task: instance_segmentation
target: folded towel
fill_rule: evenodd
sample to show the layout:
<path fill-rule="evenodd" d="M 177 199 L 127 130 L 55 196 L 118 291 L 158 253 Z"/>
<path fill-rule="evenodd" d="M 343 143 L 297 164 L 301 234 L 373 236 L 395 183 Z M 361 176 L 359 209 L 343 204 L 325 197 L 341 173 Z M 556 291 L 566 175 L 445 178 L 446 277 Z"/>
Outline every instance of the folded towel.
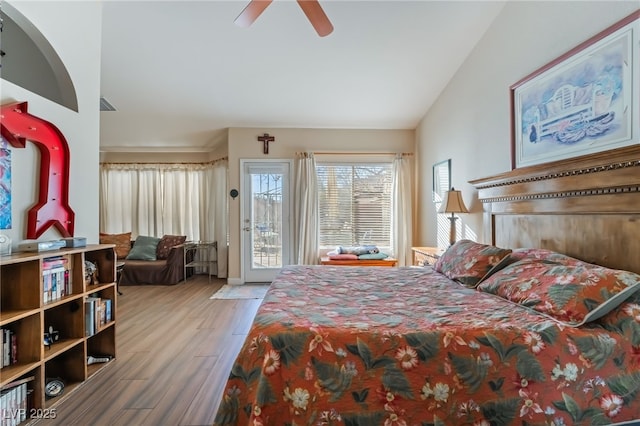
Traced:
<path fill-rule="evenodd" d="M 368 254 L 379 253 L 379 249 L 374 245 L 362 245 L 364 246 L 344 247 L 339 247 L 337 248 L 340 254 L 353 254 L 357 255 Z"/>

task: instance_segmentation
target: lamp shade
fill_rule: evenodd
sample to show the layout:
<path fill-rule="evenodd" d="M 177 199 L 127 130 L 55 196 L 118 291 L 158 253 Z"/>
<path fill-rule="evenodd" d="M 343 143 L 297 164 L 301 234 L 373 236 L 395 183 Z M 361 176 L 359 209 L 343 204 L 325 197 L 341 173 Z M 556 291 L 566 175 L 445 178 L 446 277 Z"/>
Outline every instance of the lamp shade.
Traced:
<path fill-rule="evenodd" d="M 467 213 L 469 212 L 464 203 L 461 192 L 462 191 L 456 190 L 452 186 L 451 190 L 446 192 L 443 202 L 441 206 L 438 211 L 438 213 Z"/>

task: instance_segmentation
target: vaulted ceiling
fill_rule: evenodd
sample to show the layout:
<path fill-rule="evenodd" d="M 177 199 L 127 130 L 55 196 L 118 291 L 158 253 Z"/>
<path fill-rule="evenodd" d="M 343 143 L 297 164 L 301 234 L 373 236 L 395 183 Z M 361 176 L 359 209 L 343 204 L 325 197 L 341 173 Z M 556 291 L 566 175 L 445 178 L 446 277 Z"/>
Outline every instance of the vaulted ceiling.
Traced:
<path fill-rule="evenodd" d="M 242 28 L 233 22 L 249 1 L 128 1 L 106 0 L 103 7 L 101 93 L 117 110 L 101 113 L 101 150 L 106 151 L 206 151 L 221 141 L 228 127 L 293 128 L 413 129 L 452 77 L 502 8 L 504 2 L 474 1 L 367 1 L 321 0 L 321 5 L 335 28 L 329 36 L 319 38 L 296 1 L 275 0 L 249 28 Z"/>

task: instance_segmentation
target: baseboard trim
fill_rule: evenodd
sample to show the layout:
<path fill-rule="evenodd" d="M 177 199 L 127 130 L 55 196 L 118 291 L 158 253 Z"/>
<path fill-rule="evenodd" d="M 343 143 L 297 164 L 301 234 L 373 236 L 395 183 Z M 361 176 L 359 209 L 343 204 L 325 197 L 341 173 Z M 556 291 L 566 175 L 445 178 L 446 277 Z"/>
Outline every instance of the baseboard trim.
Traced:
<path fill-rule="evenodd" d="M 227 284 L 230 285 L 240 285 L 244 284 L 244 280 L 241 278 L 233 278 L 229 277 L 228 279 L 227 277 Z"/>

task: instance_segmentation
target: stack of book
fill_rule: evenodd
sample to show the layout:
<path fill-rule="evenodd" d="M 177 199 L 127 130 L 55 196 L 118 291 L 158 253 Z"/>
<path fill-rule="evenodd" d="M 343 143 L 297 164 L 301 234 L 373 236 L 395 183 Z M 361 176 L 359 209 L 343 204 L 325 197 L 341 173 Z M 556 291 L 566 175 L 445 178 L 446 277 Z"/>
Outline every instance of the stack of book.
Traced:
<path fill-rule="evenodd" d="M 43 273 L 43 300 L 45 304 L 59 299 L 72 293 L 72 287 L 71 276 L 69 268 L 69 259 L 63 256 L 57 256 L 43 259 L 42 265 Z"/>
<path fill-rule="evenodd" d="M 15 426 L 25 421 L 27 417 L 28 397 L 31 392 L 27 387 L 27 383 L 34 380 L 33 376 L 18 380 L 5 385 L 0 391 L 0 410 L 2 425 Z"/>
<path fill-rule="evenodd" d="M 91 336 L 100 331 L 107 324 L 112 321 L 112 303 L 111 299 L 106 299 L 95 296 L 96 297 L 89 297 L 85 298 L 85 332 L 86 336 Z"/>
<path fill-rule="evenodd" d="M 12 330 L 8 329 L 0 329 L 1 335 L 1 345 L 0 368 L 11 365 L 17 363 L 17 336 Z"/>

